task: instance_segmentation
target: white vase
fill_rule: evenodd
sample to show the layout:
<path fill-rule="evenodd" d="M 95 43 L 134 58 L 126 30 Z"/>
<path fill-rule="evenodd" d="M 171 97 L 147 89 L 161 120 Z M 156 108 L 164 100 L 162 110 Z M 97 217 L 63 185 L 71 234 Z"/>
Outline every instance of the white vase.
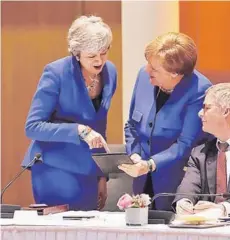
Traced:
<path fill-rule="evenodd" d="M 135 226 L 139 226 L 148 224 L 148 207 L 144 207 L 146 208 L 129 208 L 125 210 L 126 224 L 127 225 Z"/>

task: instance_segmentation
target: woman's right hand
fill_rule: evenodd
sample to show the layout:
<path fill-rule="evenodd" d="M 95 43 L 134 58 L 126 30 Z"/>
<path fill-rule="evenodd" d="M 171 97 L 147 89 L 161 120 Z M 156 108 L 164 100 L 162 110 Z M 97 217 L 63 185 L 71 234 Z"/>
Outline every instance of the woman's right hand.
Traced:
<path fill-rule="evenodd" d="M 102 135 L 90 128 L 86 126 L 82 125 L 78 125 L 78 130 L 79 134 L 85 142 L 89 145 L 90 149 L 95 148 L 100 148 L 104 147 L 107 153 L 110 152 L 110 151 L 107 144 L 105 140 L 102 136 Z M 84 131 L 84 135 L 80 135 L 83 133 Z"/>

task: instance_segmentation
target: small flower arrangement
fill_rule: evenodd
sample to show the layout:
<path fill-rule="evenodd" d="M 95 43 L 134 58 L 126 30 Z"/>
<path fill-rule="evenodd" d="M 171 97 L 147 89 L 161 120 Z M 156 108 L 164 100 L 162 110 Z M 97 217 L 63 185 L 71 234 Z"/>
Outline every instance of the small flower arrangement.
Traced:
<path fill-rule="evenodd" d="M 122 195 L 118 201 L 117 205 L 121 211 L 122 210 L 129 208 L 144 208 L 148 206 L 151 202 L 150 200 L 151 200 L 148 194 L 133 195 L 131 196 L 128 194 L 124 194 L 123 197 Z"/>

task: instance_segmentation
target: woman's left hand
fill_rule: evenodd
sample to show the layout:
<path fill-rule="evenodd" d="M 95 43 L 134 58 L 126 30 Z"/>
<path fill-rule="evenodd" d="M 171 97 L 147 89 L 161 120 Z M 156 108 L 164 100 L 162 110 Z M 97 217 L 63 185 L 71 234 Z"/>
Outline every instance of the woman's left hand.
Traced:
<path fill-rule="evenodd" d="M 122 164 L 118 166 L 119 169 L 123 171 L 127 174 L 133 177 L 137 177 L 148 173 L 149 172 L 149 168 L 147 162 L 148 161 L 140 160 L 136 161 L 138 160 L 136 160 L 134 164 Z"/>
<path fill-rule="evenodd" d="M 98 203 L 97 207 L 99 211 L 100 210 L 105 206 L 105 204 L 107 197 L 107 184 L 106 177 L 100 177 L 98 183 Z"/>

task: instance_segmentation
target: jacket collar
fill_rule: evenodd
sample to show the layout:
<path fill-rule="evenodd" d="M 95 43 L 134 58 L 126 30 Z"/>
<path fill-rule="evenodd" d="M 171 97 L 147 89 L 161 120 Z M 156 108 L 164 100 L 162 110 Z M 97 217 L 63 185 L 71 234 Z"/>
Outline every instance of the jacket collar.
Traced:
<path fill-rule="evenodd" d="M 213 138 L 209 140 L 204 144 L 204 146 L 201 150 L 202 153 L 204 153 L 209 156 L 213 156 L 217 154 L 218 150 L 216 146 L 216 143 L 217 139 L 215 138 Z"/>
<path fill-rule="evenodd" d="M 77 85 L 82 89 L 83 93 L 88 100 L 89 100 L 88 103 L 86 103 L 91 111 L 91 112 L 95 114 L 96 112 L 94 108 L 93 104 L 88 94 L 87 88 L 86 88 L 79 61 L 77 61 L 75 56 L 72 56 L 72 70 L 71 68 L 74 77 L 77 82 Z M 111 76 L 110 75 L 109 67 L 107 63 L 108 62 L 106 62 L 102 70 L 101 75 L 102 80 L 104 84 L 102 92 L 102 99 L 101 106 L 98 112 L 99 113 L 101 109 L 105 106 L 107 101 L 109 100 L 109 96 L 112 95 L 113 89 L 113 80 Z"/>

